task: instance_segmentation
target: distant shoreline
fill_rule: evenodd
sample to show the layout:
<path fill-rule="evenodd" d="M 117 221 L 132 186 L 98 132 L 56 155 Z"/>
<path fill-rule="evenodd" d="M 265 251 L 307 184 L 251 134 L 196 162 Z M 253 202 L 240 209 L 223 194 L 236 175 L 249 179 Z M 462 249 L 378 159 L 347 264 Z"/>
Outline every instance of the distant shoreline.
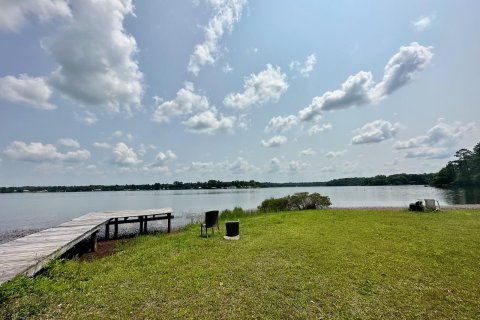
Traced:
<path fill-rule="evenodd" d="M 378 186 L 401 185 L 429 185 L 433 177 L 434 173 L 412 174 L 401 173 L 388 176 L 383 175 L 379 175 L 372 177 L 356 177 L 336 179 L 323 182 L 260 182 L 253 180 L 246 181 L 242 180 L 229 181 L 209 180 L 205 182 L 187 182 L 175 181 L 171 183 L 107 185 L 60 186 L 22 186 L 0 187 L 0 193 L 45 192 L 78 192 L 121 191 L 135 191 L 158 190 L 179 190 L 202 189 L 241 189 L 260 188 L 283 187 L 306 187 L 329 186 Z"/>

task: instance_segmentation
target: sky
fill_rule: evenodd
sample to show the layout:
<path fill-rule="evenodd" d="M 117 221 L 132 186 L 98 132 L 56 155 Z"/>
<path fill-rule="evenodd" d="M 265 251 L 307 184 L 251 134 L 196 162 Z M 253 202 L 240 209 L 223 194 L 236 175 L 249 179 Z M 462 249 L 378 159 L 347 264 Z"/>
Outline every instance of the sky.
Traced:
<path fill-rule="evenodd" d="M 0 186 L 168 183 L 175 181 L 246 180 L 281 182 L 323 181 L 345 177 L 436 172 L 447 163 L 459 148 L 471 148 L 479 142 L 480 96 L 478 92 L 479 59 L 480 1 L 309 1 L 188 0 L 182 1 L 79 0 L 0 0 Z"/>

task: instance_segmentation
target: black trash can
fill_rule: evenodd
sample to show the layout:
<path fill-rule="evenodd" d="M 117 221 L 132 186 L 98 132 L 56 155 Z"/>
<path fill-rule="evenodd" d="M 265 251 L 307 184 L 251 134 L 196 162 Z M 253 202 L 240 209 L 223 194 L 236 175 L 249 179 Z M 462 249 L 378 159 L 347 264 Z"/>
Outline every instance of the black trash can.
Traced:
<path fill-rule="evenodd" d="M 226 236 L 229 237 L 235 237 L 239 236 L 239 221 L 226 221 Z"/>

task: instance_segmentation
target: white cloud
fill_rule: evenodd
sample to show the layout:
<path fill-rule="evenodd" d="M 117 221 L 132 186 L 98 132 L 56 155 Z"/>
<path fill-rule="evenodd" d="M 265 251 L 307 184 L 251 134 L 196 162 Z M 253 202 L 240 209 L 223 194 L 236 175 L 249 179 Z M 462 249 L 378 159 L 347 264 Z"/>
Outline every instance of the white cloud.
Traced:
<path fill-rule="evenodd" d="M 129 133 L 126 133 L 120 130 L 116 130 L 116 131 L 112 133 L 112 138 L 122 138 L 120 137 L 126 138 L 130 143 L 133 139 L 133 135 Z"/>
<path fill-rule="evenodd" d="M 105 142 L 95 142 L 94 141 L 93 146 L 97 148 L 107 149 L 111 149 L 112 147 L 111 145 Z"/>
<path fill-rule="evenodd" d="M 152 97 L 155 103 L 155 104 L 159 105 L 165 101 L 164 99 L 160 97 L 155 95 L 155 96 Z"/>
<path fill-rule="evenodd" d="M 143 156 L 150 150 L 154 150 L 157 148 L 153 145 L 146 145 L 142 143 L 141 142 L 139 149 L 137 153 L 141 156 Z"/>
<path fill-rule="evenodd" d="M 227 63 L 222 67 L 222 71 L 225 73 L 230 73 L 234 71 L 234 68 L 229 65 L 229 63 Z"/>
<path fill-rule="evenodd" d="M 256 169 L 256 167 L 241 157 L 238 157 L 234 162 L 227 164 L 227 168 L 231 173 L 236 174 L 241 174 L 245 173 L 250 172 Z"/>
<path fill-rule="evenodd" d="M 429 63 L 433 57 L 433 47 L 425 47 L 415 42 L 414 42 L 407 46 L 401 46 L 399 52 L 392 57 L 384 68 L 384 75 L 382 81 L 376 86 L 372 95 L 372 99 L 376 100 L 384 98 L 411 81 L 416 73 L 424 69 Z"/>
<path fill-rule="evenodd" d="M 329 123 L 325 123 L 327 124 L 317 125 L 313 125 L 308 131 L 309 135 L 311 135 L 318 134 L 327 130 L 331 130 L 332 129 L 332 125 Z"/>
<path fill-rule="evenodd" d="M 293 115 L 292 115 L 284 117 L 280 116 L 274 117 L 270 120 L 265 129 L 265 132 L 269 133 L 271 132 L 282 133 L 287 131 L 298 124 L 299 123 L 299 119 L 295 116 Z"/>
<path fill-rule="evenodd" d="M 291 62 L 290 61 L 289 68 L 291 71 L 295 70 L 297 71 L 301 69 L 301 63 L 299 61 L 295 60 Z"/>
<path fill-rule="evenodd" d="M 247 130 L 251 125 L 251 120 L 248 114 L 243 114 L 239 116 L 237 120 L 237 127 L 240 129 Z"/>
<path fill-rule="evenodd" d="M 85 160 L 91 157 L 89 156 L 91 155 L 89 151 L 85 149 L 78 149 L 78 150 L 66 152 L 67 153 L 62 154 L 61 159 L 61 160 L 69 162 L 77 162 Z"/>
<path fill-rule="evenodd" d="M 208 173 L 225 171 L 225 170 L 233 174 L 241 174 L 254 171 L 258 169 L 257 167 L 249 163 L 248 161 L 241 157 L 238 157 L 235 161 L 231 162 L 232 161 L 227 160 L 220 162 L 215 163 L 211 162 L 192 162 L 190 166 L 186 170 L 202 173 Z"/>
<path fill-rule="evenodd" d="M 235 117 L 229 117 L 221 115 L 218 115 L 216 109 L 212 107 L 212 109 L 193 116 L 187 120 L 182 122 L 186 126 L 188 131 L 195 133 L 202 133 L 212 135 L 217 133 L 226 132 L 232 132 L 235 126 Z"/>
<path fill-rule="evenodd" d="M 156 157 L 156 160 L 159 161 L 164 161 L 176 159 L 177 157 L 171 150 L 167 150 L 164 154 L 164 152 L 159 152 Z"/>
<path fill-rule="evenodd" d="M 27 17 L 30 15 L 34 15 L 42 22 L 47 22 L 57 18 L 62 18 L 67 19 L 71 17 L 71 12 L 67 0 L 7 0 L 1 2 L 0 19 L 0 31 L 15 32 L 19 32 L 27 23 Z"/>
<path fill-rule="evenodd" d="M 320 168 L 320 170 L 319 171 L 323 173 L 329 173 L 334 172 L 336 171 L 336 167 L 332 166 L 327 166 Z"/>
<path fill-rule="evenodd" d="M 124 133 L 120 130 L 116 130 L 112 135 L 113 137 L 117 137 L 117 138 L 122 136 L 123 134 Z"/>
<path fill-rule="evenodd" d="M 149 166 L 144 166 L 139 170 L 142 172 L 144 172 L 152 174 L 171 174 L 171 171 L 169 166 L 167 165 L 161 165 L 163 166 L 155 165 L 151 165 Z M 132 168 L 127 168 L 130 169 Z"/>
<path fill-rule="evenodd" d="M 308 166 L 308 164 L 300 161 L 290 161 L 287 168 L 289 171 L 294 172 L 301 171 L 307 168 Z"/>
<path fill-rule="evenodd" d="M 90 156 L 90 152 L 84 149 L 80 149 L 63 153 L 59 152 L 53 144 L 45 144 L 38 142 L 33 142 L 29 144 L 22 141 L 13 141 L 4 152 L 4 154 L 13 159 L 18 160 L 41 163 L 42 162 L 60 161 L 73 162 L 79 162 L 88 159 Z"/>
<path fill-rule="evenodd" d="M 444 123 L 442 118 L 436 125 L 427 131 L 426 135 L 423 135 L 403 141 L 399 141 L 393 145 L 396 150 L 407 150 L 406 157 L 409 158 L 424 158 L 428 159 L 437 158 L 445 158 L 451 155 L 455 147 L 464 136 L 473 132 L 476 130 L 476 126 L 474 122 L 464 124 L 460 122 L 454 122 L 450 124 Z"/>
<path fill-rule="evenodd" d="M 95 165 L 92 164 L 87 166 L 86 165 L 85 169 L 91 171 L 95 171 L 99 168 Z"/>
<path fill-rule="evenodd" d="M 203 66 L 207 64 L 211 65 L 215 63 L 220 53 L 219 42 L 226 31 L 231 31 L 233 29 L 233 25 L 240 20 L 243 8 L 246 3 L 246 0 L 221 0 L 217 1 L 209 1 L 215 11 L 215 15 L 210 20 L 204 30 L 204 42 L 197 45 L 190 57 L 187 70 L 197 76 Z"/>
<path fill-rule="evenodd" d="M 306 156 L 315 155 L 316 153 L 312 148 L 309 148 L 302 150 L 299 152 L 299 156 Z"/>
<path fill-rule="evenodd" d="M 358 134 L 352 138 L 352 144 L 359 144 L 378 143 L 395 137 L 398 132 L 400 128 L 400 124 L 398 123 L 393 124 L 389 122 L 380 119 L 366 124 L 362 127 L 354 131 Z"/>
<path fill-rule="evenodd" d="M 252 74 L 247 78 L 245 80 L 244 86 L 245 90 L 241 93 L 229 93 L 224 99 L 223 103 L 227 106 L 242 109 L 255 104 L 264 104 L 270 102 L 276 103 L 284 92 L 288 89 L 288 84 L 286 80 L 286 75 L 282 73 L 280 67 L 273 68 L 271 64 L 267 64 L 267 68 L 257 74 Z"/>
<path fill-rule="evenodd" d="M 348 151 L 346 150 L 341 150 L 339 151 L 330 151 L 325 154 L 325 157 L 330 158 L 334 158 L 342 156 Z"/>
<path fill-rule="evenodd" d="M 405 155 L 406 158 L 414 158 L 435 159 L 442 159 L 447 158 L 452 155 L 451 154 L 447 148 L 439 147 L 421 147 L 410 150 L 408 150 Z"/>
<path fill-rule="evenodd" d="M 340 89 L 333 91 L 327 91 L 321 96 L 314 97 L 311 104 L 307 107 L 299 111 L 299 118 L 303 121 L 309 121 L 316 118 L 324 111 L 343 109 L 377 102 L 383 99 L 411 81 L 416 73 L 424 69 L 433 57 L 433 47 L 426 47 L 414 42 L 407 46 L 401 46 L 399 50 L 389 61 L 385 67 L 382 81 L 376 85 L 371 72 L 361 71 L 354 75 L 349 76 Z"/>
<path fill-rule="evenodd" d="M 195 93 L 194 85 L 190 82 L 186 82 L 184 87 L 178 91 L 175 99 L 161 103 L 157 108 L 153 116 L 153 120 L 160 123 L 164 122 L 168 122 L 174 117 L 176 117 L 190 114 L 196 111 L 209 109 L 210 107 L 207 97 Z"/>
<path fill-rule="evenodd" d="M 297 72 L 303 76 L 304 77 L 309 77 L 310 74 L 313 70 L 317 62 L 315 54 L 310 54 L 307 58 L 303 65 L 298 61 L 292 61 L 289 65 L 290 70 L 293 71 Z"/>
<path fill-rule="evenodd" d="M 64 139 L 59 139 L 58 142 L 59 144 L 67 147 L 76 148 L 80 148 L 80 145 L 78 141 L 70 138 L 62 138 Z"/>
<path fill-rule="evenodd" d="M 273 147 L 277 147 L 287 142 L 287 137 L 280 135 L 276 136 L 275 136 L 266 141 L 265 140 L 261 140 L 261 145 L 268 148 Z"/>
<path fill-rule="evenodd" d="M 277 158 L 275 157 L 270 160 L 268 172 L 272 173 L 273 172 L 277 172 L 279 171 L 281 167 L 280 160 Z"/>
<path fill-rule="evenodd" d="M 159 152 L 155 158 L 155 162 L 152 165 L 152 166 L 163 167 L 169 162 L 176 159 L 178 157 L 170 150 L 168 150 L 164 152 Z"/>
<path fill-rule="evenodd" d="M 125 143 L 119 141 L 113 149 L 113 163 L 118 165 L 121 166 L 132 166 L 142 162 L 132 148 L 128 147 Z"/>
<path fill-rule="evenodd" d="M 98 120 L 97 116 L 93 113 L 87 110 L 85 110 L 83 115 L 79 115 L 78 113 L 74 113 L 75 115 L 75 119 L 89 126 L 94 124 L 99 121 Z"/>
<path fill-rule="evenodd" d="M 188 169 L 191 171 L 210 172 L 213 171 L 213 170 L 215 166 L 213 162 L 192 162 L 190 167 Z"/>
<path fill-rule="evenodd" d="M 420 16 L 416 21 L 412 22 L 412 24 L 416 30 L 417 31 L 422 31 L 427 28 L 431 26 L 434 16 Z"/>
<path fill-rule="evenodd" d="M 72 16 L 56 35 L 43 41 L 42 45 L 60 65 L 51 75 L 49 82 L 64 95 L 73 99 L 84 105 L 101 106 L 112 112 L 126 111 L 129 115 L 133 108 L 140 109 L 143 92 L 142 80 L 143 76 L 134 57 L 138 50 L 134 37 L 126 33 L 123 27 L 123 21 L 126 15 L 133 14 L 133 6 L 130 0 L 105 0 L 100 2 L 93 0 L 71 0 Z"/>
<path fill-rule="evenodd" d="M 32 107 L 43 110 L 52 110 L 56 108 L 56 106 L 48 102 L 52 94 L 52 90 L 48 86 L 44 79 L 40 77 L 31 77 L 25 74 L 21 74 L 18 78 L 10 75 L 4 77 L 0 77 L 0 97 L 8 101 L 16 103 L 21 103 L 32 106 Z"/>
<path fill-rule="evenodd" d="M 337 109 L 342 109 L 363 104 L 370 101 L 370 97 L 369 95 L 374 86 L 373 78 L 370 72 L 361 71 L 355 75 L 349 76 L 347 80 L 342 84 L 341 89 L 333 91 L 327 91 L 321 96 L 314 97 L 310 105 L 299 112 L 299 118 L 304 121 L 309 121 L 320 115 L 322 111 L 327 111 Z"/>
<path fill-rule="evenodd" d="M 453 147 L 465 134 L 470 133 L 476 128 L 475 123 L 464 124 L 460 122 L 455 122 L 448 124 L 442 120 L 428 131 L 426 135 L 420 136 L 404 141 L 399 141 L 394 145 L 396 149 L 410 149 L 432 145 L 446 147 Z"/>
<path fill-rule="evenodd" d="M 195 112 L 202 111 L 181 122 L 186 126 L 188 131 L 195 133 L 214 134 L 222 132 L 232 132 L 235 126 L 235 117 L 219 115 L 215 106 L 209 104 L 207 97 L 197 94 L 192 83 L 187 82 L 184 87 L 177 92 L 177 96 L 174 100 L 166 101 L 159 105 L 153 115 L 153 120 L 157 122 L 168 122 L 174 117 L 190 115 Z M 246 125 L 243 120 L 242 125 Z"/>

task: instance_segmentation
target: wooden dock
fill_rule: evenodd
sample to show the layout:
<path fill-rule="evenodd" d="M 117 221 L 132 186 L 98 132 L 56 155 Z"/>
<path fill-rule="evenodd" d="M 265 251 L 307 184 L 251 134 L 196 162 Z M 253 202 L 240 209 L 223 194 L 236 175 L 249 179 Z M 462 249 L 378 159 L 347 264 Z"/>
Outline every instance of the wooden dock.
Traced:
<path fill-rule="evenodd" d="M 162 208 L 160 209 L 115 211 L 101 212 L 92 212 L 59 225 L 0 245 L 0 285 L 21 274 L 31 276 L 35 275 L 39 271 L 51 260 L 60 256 L 84 239 L 90 238 L 92 251 L 96 251 L 97 236 L 99 231 L 103 226 L 105 229 L 105 238 L 110 238 L 110 226 L 114 225 L 114 237 L 118 237 L 118 225 L 126 223 L 139 223 L 139 229 L 140 233 L 147 233 L 147 221 L 168 220 L 167 230 L 170 232 L 171 226 L 171 219 L 174 219 L 172 208 Z"/>

